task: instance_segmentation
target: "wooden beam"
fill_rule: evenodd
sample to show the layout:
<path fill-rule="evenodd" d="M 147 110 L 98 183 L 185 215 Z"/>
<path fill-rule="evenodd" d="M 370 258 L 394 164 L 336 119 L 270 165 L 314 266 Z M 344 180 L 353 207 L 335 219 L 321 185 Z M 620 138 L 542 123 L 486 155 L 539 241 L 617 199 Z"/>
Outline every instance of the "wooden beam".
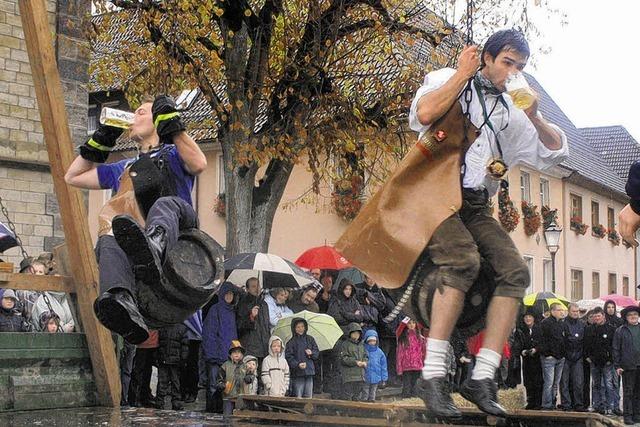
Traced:
<path fill-rule="evenodd" d="M 62 87 L 56 61 L 44 0 L 18 0 L 22 23 L 49 160 L 55 191 L 59 205 L 67 245 L 71 262 L 72 275 L 76 288 L 80 315 L 85 329 L 100 405 L 118 407 L 121 393 L 120 377 L 113 344 L 110 332 L 99 324 L 93 313 L 92 305 L 99 292 L 97 267 L 88 227 L 88 223 L 81 192 L 66 185 L 64 178 L 65 172 L 74 158 L 73 146 L 69 128 Z"/>
<path fill-rule="evenodd" d="M 0 287 L 22 290 L 43 291 L 53 291 L 69 293 L 75 293 L 76 291 L 71 277 L 54 275 L 38 275 L 18 273 L 4 273 L 0 272 Z"/>

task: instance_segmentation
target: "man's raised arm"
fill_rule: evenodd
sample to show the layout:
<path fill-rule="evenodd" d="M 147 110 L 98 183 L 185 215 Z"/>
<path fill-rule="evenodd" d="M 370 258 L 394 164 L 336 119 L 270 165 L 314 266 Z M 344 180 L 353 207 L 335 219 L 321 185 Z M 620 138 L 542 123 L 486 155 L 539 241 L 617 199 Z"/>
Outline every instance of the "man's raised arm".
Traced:
<path fill-rule="evenodd" d="M 455 101 L 469 79 L 474 76 L 477 71 L 480 64 L 480 60 L 477 46 L 466 46 L 461 53 L 458 62 L 458 67 L 455 74 L 441 87 L 422 96 L 417 103 L 417 118 L 422 125 L 430 125 L 443 116 Z"/>

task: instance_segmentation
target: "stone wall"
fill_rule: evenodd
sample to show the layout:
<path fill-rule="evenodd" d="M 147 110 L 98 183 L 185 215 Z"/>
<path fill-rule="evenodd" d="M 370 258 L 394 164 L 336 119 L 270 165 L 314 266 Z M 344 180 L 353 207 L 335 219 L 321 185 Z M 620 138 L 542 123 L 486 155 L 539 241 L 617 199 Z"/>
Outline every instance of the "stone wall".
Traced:
<path fill-rule="evenodd" d="M 48 160 L 21 22 L 17 0 L 0 0 L 0 194 L 28 254 L 37 256 L 41 251 L 47 251 L 64 240 L 64 236 L 48 164 Z M 90 0 L 46 0 L 51 31 L 55 34 L 55 46 L 72 136 L 76 144 L 86 140 L 88 94 L 87 90 L 88 44 L 82 39 L 81 22 L 90 9 Z M 0 255 L 4 259 L 18 264 L 22 258 L 17 247 Z M 4 215 L 0 213 L 0 221 L 7 223 Z"/>

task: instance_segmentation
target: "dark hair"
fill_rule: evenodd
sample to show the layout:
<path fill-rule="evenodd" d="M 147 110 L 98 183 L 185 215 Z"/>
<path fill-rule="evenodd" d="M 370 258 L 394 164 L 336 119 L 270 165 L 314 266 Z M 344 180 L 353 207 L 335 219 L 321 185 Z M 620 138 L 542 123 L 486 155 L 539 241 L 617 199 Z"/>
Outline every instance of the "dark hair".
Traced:
<path fill-rule="evenodd" d="M 482 51 L 481 60 L 483 68 L 486 65 L 484 57 L 485 52 L 489 53 L 494 60 L 502 50 L 514 50 L 528 58 L 530 55 L 529 45 L 522 31 L 518 29 L 507 29 L 505 30 L 501 30 L 491 35 L 487 41 L 486 41 Z"/>
<path fill-rule="evenodd" d="M 592 309 L 591 312 L 592 315 L 599 314 L 604 314 L 604 312 L 603 308 L 599 307 L 596 307 Z"/>
<path fill-rule="evenodd" d="M 245 285 L 246 288 L 248 288 L 251 281 L 255 281 L 259 283 L 259 279 L 256 277 L 250 277 L 250 278 L 246 280 Z"/>

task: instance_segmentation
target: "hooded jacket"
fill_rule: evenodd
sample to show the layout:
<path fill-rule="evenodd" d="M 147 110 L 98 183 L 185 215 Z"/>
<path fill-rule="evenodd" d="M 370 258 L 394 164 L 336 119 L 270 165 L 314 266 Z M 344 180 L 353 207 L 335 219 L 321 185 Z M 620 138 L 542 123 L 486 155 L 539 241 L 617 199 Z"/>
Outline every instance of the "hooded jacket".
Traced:
<path fill-rule="evenodd" d="M 27 327 L 23 318 L 19 310 L 15 307 L 12 309 L 8 310 L 4 308 L 0 307 L 0 332 L 26 332 L 28 328 Z"/>
<path fill-rule="evenodd" d="M 47 295 L 52 309 L 60 318 L 60 325 L 64 332 L 74 332 L 75 328 L 75 324 L 67 294 L 63 292 L 47 291 L 43 293 Z M 42 331 L 39 322 L 40 316 L 45 312 L 50 310 L 46 303 L 43 295 L 40 295 L 35 302 L 31 312 L 31 322 L 35 331 Z"/>
<path fill-rule="evenodd" d="M 228 358 L 228 350 L 232 340 L 237 339 L 236 319 L 234 311 L 238 296 L 235 285 L 229 282 L 224 282 L 217 293 L 218 297 L 218 302 L 211 306 L 204 321 L 203 328 L 203 341 L 202 343 L 205 361 L 222 365 Z M 232 303 L 230 304 L 225 301 L 224 296 L 229 291 L 233 292 L 234 296 Z"/>
<path fill-rule="evenodd" d="M 342 379 L 343 383 L 364 381 L 364 372 L 365 368 L 357 366 L 358 361 L 368 362 L 368 355 L 362 340 L 362 329 L 358 323 L 352 323 L 348 325 L 346 333 L 346 339 L 341 346 L 340 355 L 340 359 L 342 370 Z M 351 333 L 356 331 L 360 332 L 360 337 L 356 342 L 350 337 Z"/>
<path fill-rule="evenodd" d="M 398 328 L 397 334 L 398 338 L 396 353 L 396 366 L 397 374 L 400 375 L 406 371 L 421 371 L 424 363 L 426 352 L 426 339 L 419 331 L 419 327 L 413 330 L 407 330 L 408 344 L 407 346 L 403 345 L 399 338 L 403 330 L 407 328 L 405 323 L 401 323 Z"/>
<path fill-rule="evenodd" d="M 616 302 L 610 299 L 606 301 L 603 307 L 605 312 L 606 323 L 608 323 L 616 329 L 621 326 L 624 322 L 622 318 L 617 315 L 617 307 Z M 613 304 L 616 309 L 614 315 L 609 315 L 607 312 L 606 308 L 608 304 Z"/>
<path fill-rule="evenodd" d="M 187 326 L 183 324 L 176 324 L 169 327 L 160 328 L 158 332 L 159 337 L 158 358 L 159 362 L 166 365 L 177 365 L 182 361 L 186 361 L 189 350 L 187 334 Z"/>
<path fill-rule="evenodd" d="M 299 318 L 294 318 L 291 323 L 292 337 L 286 345 L 285 356 L 290 368 L 291 376 L 295 378 L 299 377 L 315 375 L 315 363 L 319 357 L 319 350 L 316 342 L 314 338 L 307 334 L 308 326 L 306 320 Z M 295 326 L 301 322 L 304 324 L 304 332 L 301 336 L 295 332 Z M 298 366 L 304 362 L 307 366 L 303 369 Z M 311 356 L 306 354 L 306 349 L 311 350 Z"/>
<path fill-rule="evenodd" d="M 290 369 L 285 357 L 285 345 L 279 337 L 275 336 L 271 336 L 269 340 L 269 355 L 265 357 L 262 363 L 261 374 L 261 379 L 264 386 L 264 394 L 268 396 L 273 396 L 284 397 L 289 387 L 290 375 Z M 274 341 L 280 341 L 282 348 L 281 353 L 277 355 L 272 351 L 271 346 Z"/>
<path fill-rule="evenodd" d="M 363 311 L 361 306 L 356 297 L 356 288 L 352 285 L 352 294 L 347 298 L 344 294 L 344 289 L 347 285 L 342 280 L 336 293 L 331 296 L 327 313 L 328 314 L 333 317 L 346 334 L 347 330 L 347 326 L 352 322 L 359 323 L 363 322 Z"/>
<path fill-rule="evenodd" d="M 368 363 L 365 372 L 365 381 L 369 384 L 377 384 L 381 382 L 385 382 L 388 380 L 387 359 L 383 351 L 379 347 L 377 343 L 375 345 L 371 345 L 367 342 L 370 337 L 375 337 L 378 343 L 379 342 L 378 333 L 374 330 L 369 330 L 365 332 L 364 339 L 364 344 L 368 359 Z"/>
<path fill-rule="evenodd" d="M 255 356 L 260 359 L 266 357 L 268 353 L 267 343 L 270 336 L 269 309 L 267 304 L 261 296 L 256 297 L 248 293 L 243 295 L 238 308 L 237 317 L 240 340 L 248 353 Z M 251 311 L 254 306 L 258 306 L 258 315 L 254 318 L 251 317 Z"/>

